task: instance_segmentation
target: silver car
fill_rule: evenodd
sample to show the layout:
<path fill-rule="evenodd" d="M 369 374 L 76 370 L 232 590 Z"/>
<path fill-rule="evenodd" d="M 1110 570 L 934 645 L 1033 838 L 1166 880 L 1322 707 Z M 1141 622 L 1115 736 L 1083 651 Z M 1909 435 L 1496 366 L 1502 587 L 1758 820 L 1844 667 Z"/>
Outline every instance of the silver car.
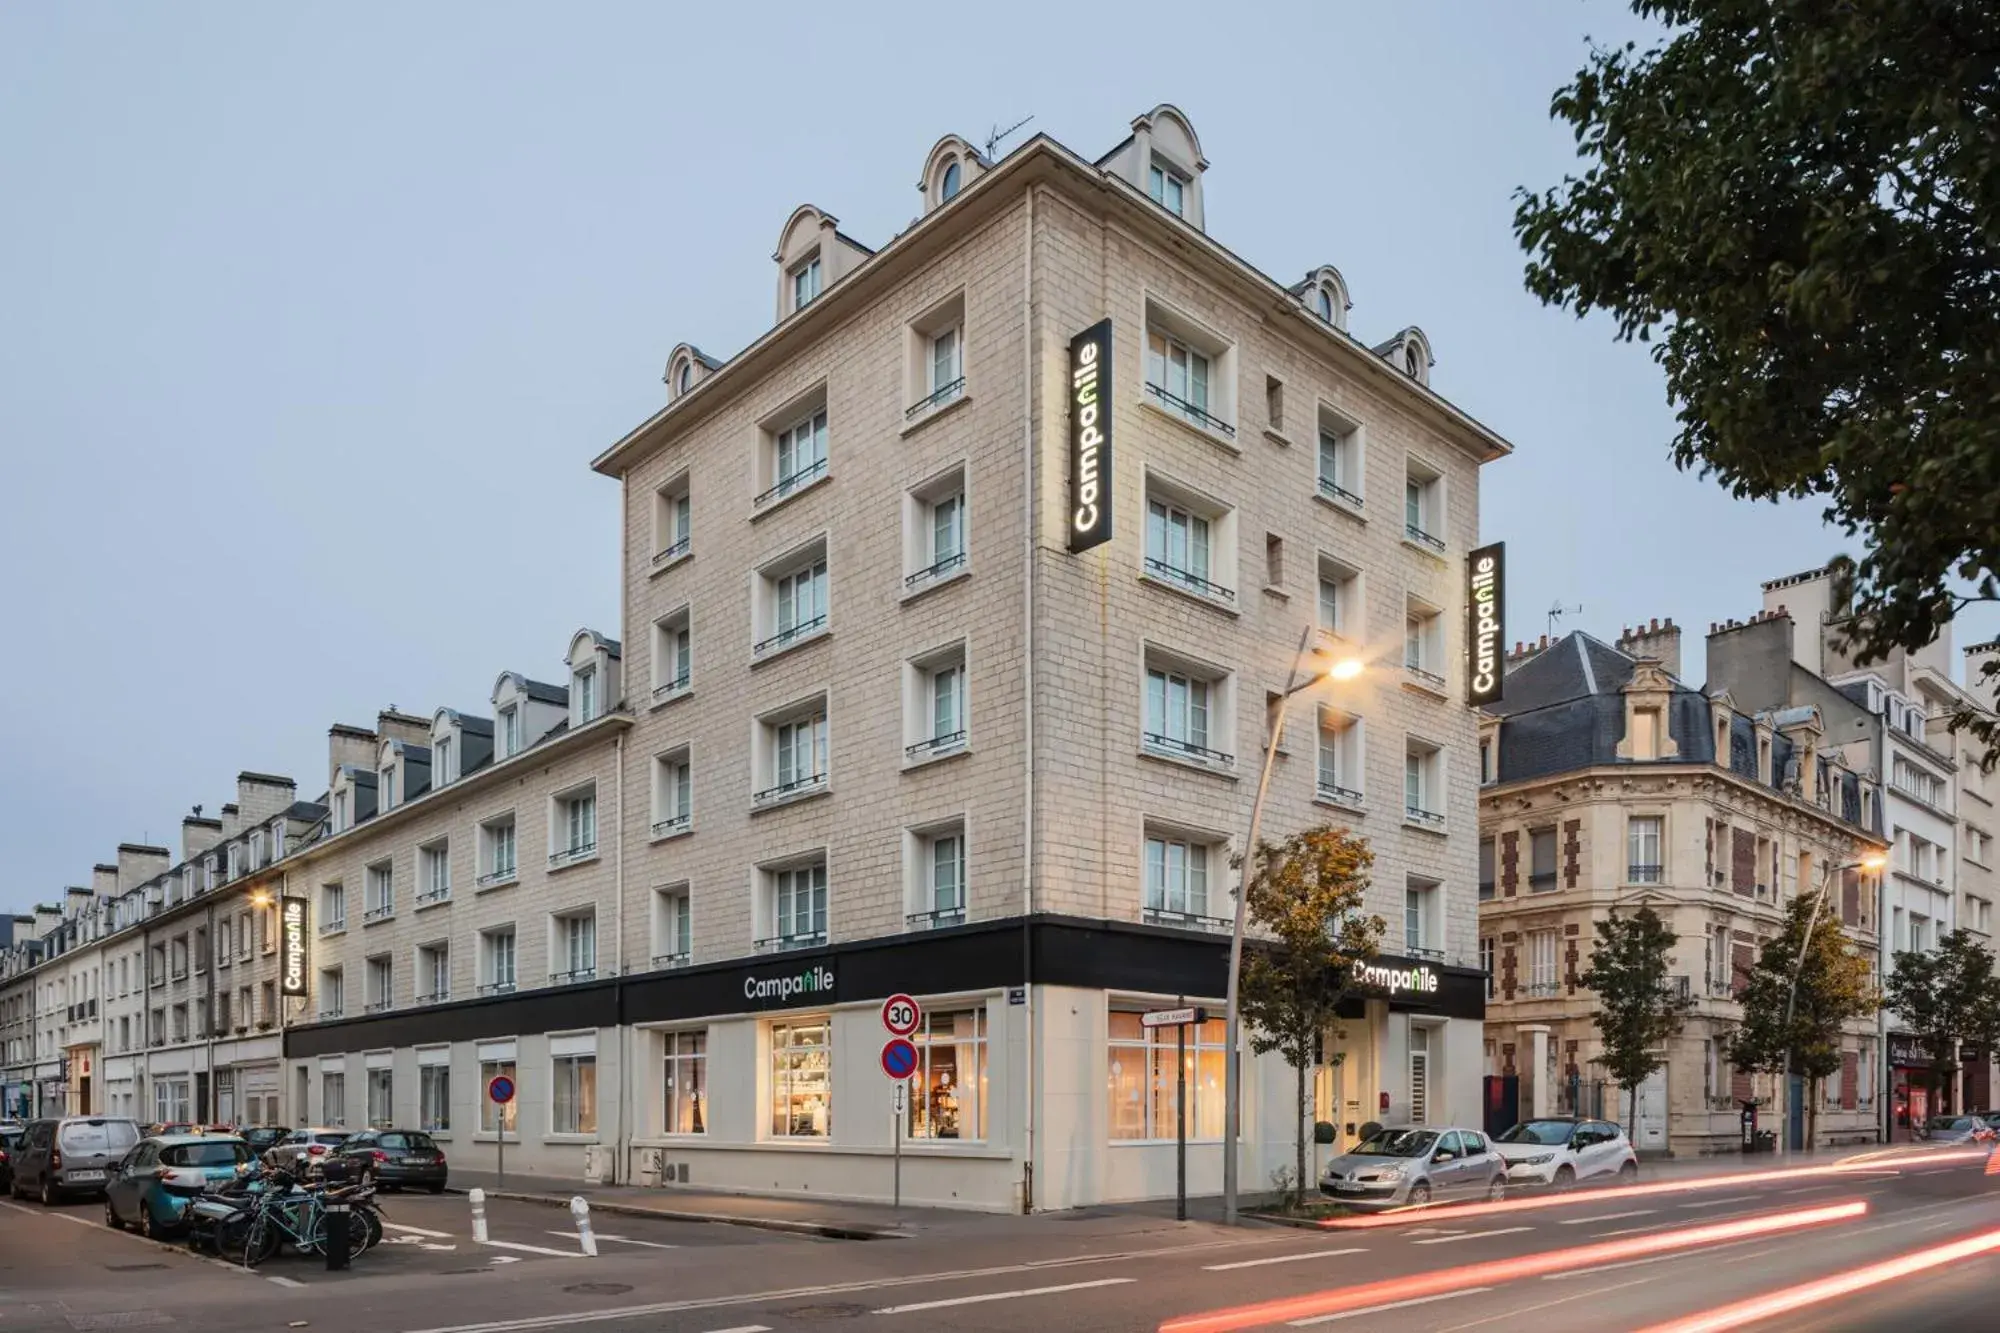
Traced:
<path fill-rule="evenodd" d="M 1360 1209 L 1427 1204 L 1434 1200 L 1501 1199 L 1506 1191 L 1507 1165 L 1482 1132 L 1460 1128 L 1408 1127 L 1382 1128 L 1327 1164 L 1320 1183 L 1322 1194 Z"/>

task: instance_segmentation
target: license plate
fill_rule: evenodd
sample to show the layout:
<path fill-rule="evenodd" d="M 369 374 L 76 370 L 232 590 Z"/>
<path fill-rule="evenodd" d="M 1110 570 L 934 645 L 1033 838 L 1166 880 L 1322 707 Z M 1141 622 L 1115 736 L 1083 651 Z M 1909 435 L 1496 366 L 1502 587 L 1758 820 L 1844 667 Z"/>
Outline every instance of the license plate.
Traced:
<path fill-rule="evenodd" d="M 67 1179 L 72 1182 L 99 1182 L 105 1179 L 105 1173 L 101 1171 L 73 1171 L 68 1174 Z"/>
<path fill-rule="evenodd" d="M 1333 1188 L 1336 1193 L 1366 1193 L 1365 1187 L 1359 1184 L 1346 1182 L 1335 1182 Z"/>

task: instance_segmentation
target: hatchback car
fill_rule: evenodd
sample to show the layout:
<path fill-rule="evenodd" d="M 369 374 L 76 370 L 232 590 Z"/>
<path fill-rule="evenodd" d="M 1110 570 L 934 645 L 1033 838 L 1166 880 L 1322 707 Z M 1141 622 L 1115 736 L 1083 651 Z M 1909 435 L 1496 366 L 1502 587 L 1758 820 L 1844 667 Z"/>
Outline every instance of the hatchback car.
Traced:
<path fill-rule="evenodd" d="M 241 1136 L 254 1152 L 261 1157 L 264 1152 L 290 1134 L 290 1127 L 252 1127 L 241 1132 Z"/>
<path fill-rule="evenodd" d="M 53 1205 L 66 1195 L 81 1193 L 101 1194 L 114 1166 L 140 1139 L 138 1126 L 131 1119 L 102 1117 L 72 1117 L 31 1121 L 14 1156 L 9 1192 L 15 1197 L 39 1197 L 44 1205 Z"/>
<path fill-rule="evenodd" d="M 1547 1187 L 1562 1191 L 1589 1180 L 1628 1182 L 1637 1176 L 1637 1155 L 1623 1131 L 1610 1122 L 1569 1117 L 1550 1117 L 1523 1121 L 1496 1138 L 1492 1146 L 1507 1161 L 1509 1185 L 1515 1187 Z"/>
<path fill-rule="evenodd" d="M 1982 1118 L 1974 1115 L 1951 1115 L 1934 1117 L 1925 1128 L 1923 1136 L 1928 1142 L 1950 1144 L 1987 1143 L 1995 1139 L 1995 1128 Z"/>
<path fill-rule="evenodd" d="M 306 1127 L 294 1129 L 264 1151 L 263 1160 L 271 1166 L 292 1170 L 298 1166 L 298 1158 L 301 1153 L 306 1155 L 308 1169 L 317 1169 L 326 1156 L 352 1135 L 345 1129 L 329 1127 Z"/>
<path fill-rule="evenodd" d="M 1506 1190 L 1507 1165 L 1481 1132 L 1459 1128 L 1398 1127 L 1380 1129 L 1326 1164 L 1320 1184 L 1322 1193 L 1348 1205 L 1364 1208 L 1427 1204 L 1436 1199 L 1503 1198 Z"/>
<path fill-rule="evenodd" d="M 402 1130 L 367 1130 L 350 1137 L 335 1149 L 330 1160 L 346 1162 L 350 1178 L 372 1181 L 386 1187 L 421 1186 L 433 1193 L 442 1193 L 447 1184 L 447 1165 L 444 1151 L 427 1132 Z"/>
<path fill-rule="evenodd" d="M 177 1135 L 145 1138 L 136 1145 L 112 1172 L 105 1191 L 106 1225 L 123 1231 L 129 1224 L 150 1239 L 179 1233 L 185 1229 L 190 1204 L 214 1187 L 236 1180 L 239 1168 L 250 1165 L 255 1157 L 242 1138 L 218 1135 Z"/>

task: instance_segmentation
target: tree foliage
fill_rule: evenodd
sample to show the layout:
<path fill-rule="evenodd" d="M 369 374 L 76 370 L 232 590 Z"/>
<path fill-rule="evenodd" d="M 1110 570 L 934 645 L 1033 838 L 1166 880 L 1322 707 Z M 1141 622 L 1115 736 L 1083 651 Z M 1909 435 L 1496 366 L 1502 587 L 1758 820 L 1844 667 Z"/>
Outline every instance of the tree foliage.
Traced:
<path fill-rule="evenodd" d="M 1806 1080 L 1808 1124 L 1804 1140 L 1809 1146 L 1816 1137 L 1818 1108 L 1823 1081 L 1841 1069 L 1844 1025 L 1877 1012 L 1881 998 L 1873 986 L 1867 958 L 1859 952 L 1839 919 L 1822 905 L 1814 921 L 1814 895 L 1801 894 L 1790 901 L 1783 931 L 1765 944 L 1747 977 L 1740 996 L 1745 1018 L 1730 1042 L 1730 1060 L 1739 1071 L 1781 1073 L 1789 1050 L 1791 1072 Z M 1784 1018 L 1795 966 L 1799 977 L 1789 1028 Z"/>
<path fill-rule="evenodd" d="M 1252 923 L 1274 937 L 1275 946 L 1247 952 L 1239 988 L 1239 1007 L 1257 1053 L 1279 1052 L 1296 1073 L 1294 1205 L 1301 1200 L 1306 1182 L 1307 1073 L 1320 1053 L 1322 1037 L 1337 1030 L 1339 1005 L 1348 995 L 1357 970 L 1377 954 L 1386 923 L 1380 917 L 1362 915 L 1373 857 L 1365 838 L 1326 825 L 1297 833 L 1277 844 L 1261 843 L 1247 888 L 1246 911 Z"/>
<path fill-rule="evenodd" d="M 1552 189 L 1517 193 L 1516 233 L 1528 255 L 1527 288 L 1549 304 L 1612 315 L 1620 338 L 1651 341 L 1678 415 L 1672 457 L 1748 498 L 1824 496 L 1828 520 L 1863 538 L 1864 557 L 1836 568 L 1855 613 L 1848 630 L 1860 664 L 1927 644 L 1965 600 L 2000 596 L 2000 163 L 2000 27 L 1990 6 L 1951 0 L 1632 0 L 1635 13 L 1664 24 L 1669 35 L 1655 46 L 1600 49 L 1552 101 L 1551 116 L 1572 126 L 1584 168 Z M 1956 718 L 1987 743 L 1989 767 L 2000 752 L 1991 712 Z M 2000 684 L 2000 661 L 1984 677 Z"/>
<path fill-rule="evenodd" d="M 1993 957 L 1971 932 L 1961 928 L 1942 936 L 1933 951 L 1898 951 L 1893 955 L 1894 969 L 1885 989 L 1887 1004 L 1896 1012 L 1902 1026 L 1916 1036 L 1929 1055 L 1933 1106 L 1938 1088 L 1958 1067 L 1956 1046 L 1961 1042 L 1977 1042 L 1990 1048 L 2000 1040 L 2000 978 L 1995 977 Z"/>
<path fill-rule="evenodd" d="M 1595 924 L 1596 939 L 1588 969 L 1578 978 L 1581 985 L 1598 995 L 1595 1019 L 1605 1051 L 1600 1059 L 1609 1074 L 1630 1093 L 1628 1136 L 1635 1136 L 1639 1086 L 1665 1064 L 1663 1045 L 1678 1034 L 1694 1001 L 1668 982 L 1675 934 L 1651 907 L 1643 906 L 1627 917 L 1615 911 Z"/>

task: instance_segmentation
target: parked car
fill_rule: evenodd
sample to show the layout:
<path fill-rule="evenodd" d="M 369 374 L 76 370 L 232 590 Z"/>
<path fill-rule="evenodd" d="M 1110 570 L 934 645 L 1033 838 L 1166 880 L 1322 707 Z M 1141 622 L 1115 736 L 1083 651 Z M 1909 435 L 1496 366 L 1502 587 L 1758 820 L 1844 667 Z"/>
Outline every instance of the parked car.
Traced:
<path fill-rule="evenodd" d="M 1950 1144 L 1987 1143 L 1995 1138 L 1996 1130 L 1987 1120 L 1974 1115 L 1933 1116 L 1924 1130 L 1923 1136 L 1928 1142 Z"/>
<path fill-rule="evenodd" d="M 28 1125 L 14 1157 L 9 1192 L 14 1197 L 39 1197 L 44 1205 L 54 1205 L 63 1195 L 79 1193 L 101 1194 L 113 1167 L 140 1140 L 139 1126 L 130 1119 L 92 1116 L 37 1120 Z"/>
<path fill-rule="evenodd" d="M 372 1181 L 386 1187 L 418 1186 L 442 1194 L 447 1182 L 447 1165 L 444 1151 L 426 1131 L 392 1130 L 367 1130 L 349 1137 L 334 1150 L 330 1160 L 345 1162 L 351 1179 Z"/>
<path fill-rule="evenodd" d="M 253 1163 L 254 1155 L 241 1137 L 220 1135 L 177 1135 L 144 1138 L 113 1168 L 105 1190 L 106 1224 L 116 1230 L 135 1225 L 143 1237 L 154 1238 L 178 1234 L 186 1229 L 188 1207 L 212 1187 L 237 1179 L 239 1167 Z"/>
<path fill-rule="evenodd" d="M 1459 1128 L 1409 1127 L 1381 1128 L 1326 1164 L 1320 1184 L 1321 1192 L 1353 1207 L 1382 1207 L 1428 1203 L 1438 1199 L 1504 1198 L 1507 1182 L 1507 1165 L 1481 1132 Z"/>
<path fill-rule="evenodd" d="M 266 1150 L 282 1140 L 291 1133 L 290 1127 L 276 1127 L 267 1126 L 251 1128 L 243 1131 L 241 1136 L 256 1154 L 261 1157 Z"/>
<path fill-rule="evenodd" d="M 1610 1122 L 1572 1117 L 1549 1117 L 1522 1121 L 1494 1139 L 1493 1147 L 1507 1162 L 1510 1187 L 1548 1187 L 1562 1192 L 1591 1179 L 1629 1182 L 1637 1176 L 1637 1154 L 1622 1130 Z"/>
<path fill-rule="evenodd" d="M 10 1192 L 13 1172 L 13 1159 L 25 1130 L 22 1125 L 0 1122 L 0 1191 Z"/>
<path fill-rule="evenodd" d="M 325 1156 L 352 1135 L 348 1130 L 331 1127 L 305 1127 L 293 1129 L 263 1152 L 263 1159 L 267 1165 L 290 1169 L 296 1167 L 298 1155 L 303 1152 L 308 1157 L 307 1167 L 316 1169 Z"/>

